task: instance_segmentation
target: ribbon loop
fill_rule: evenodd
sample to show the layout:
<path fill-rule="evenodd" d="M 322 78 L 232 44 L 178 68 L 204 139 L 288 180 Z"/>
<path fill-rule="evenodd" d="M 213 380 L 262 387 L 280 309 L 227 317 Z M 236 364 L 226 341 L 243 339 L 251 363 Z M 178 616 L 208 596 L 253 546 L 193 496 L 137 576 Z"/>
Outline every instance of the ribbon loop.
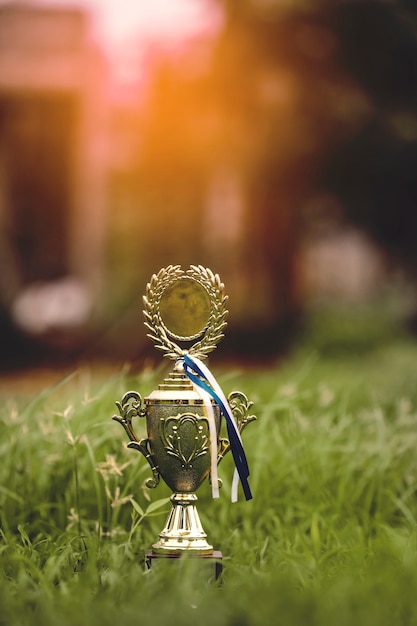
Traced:
<path fill-rule="evenodd" d="M 248 481 L 249 473 L 249 468 L 238 428 L 228 402 L 215 378 L 207 367 L 200 359 L 185 354 L 182 358 L 184 371 L 194 385 L 196 389 L 204 392 L 203 401 L 206 394 L 217 403 L 225 419 L 230 446 L 235 465 L 235 473 L 232 485 L 232 502 L 237 501 L 238 481 L 240 479 L 246 500 L 252 499 L 252 495 Z M 217 477 L 217 443 L 216 443 L 214 460 L 213 457 L 213 448 L 211 449 L 212 457 L 212 475 L 213 497 L 219 497 L 214 495 L 216 487 L 218 494 Z M 216 470 L 213 474 L 213 468 L 214 462 L 216 465 Z M 211 401 L 209 401 L 210 408 L 212 412 Z M 212 432 L 210 429 L 210 435 L 212 439 Z"/>

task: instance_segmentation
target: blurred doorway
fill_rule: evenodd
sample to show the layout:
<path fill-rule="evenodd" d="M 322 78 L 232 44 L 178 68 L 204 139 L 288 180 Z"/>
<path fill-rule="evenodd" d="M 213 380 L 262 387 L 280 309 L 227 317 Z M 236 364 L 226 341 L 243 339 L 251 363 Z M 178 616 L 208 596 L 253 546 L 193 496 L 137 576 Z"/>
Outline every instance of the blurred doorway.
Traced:
<path fill-rule="evenodd" d="M 7 230 L 4 234 L 12 254 L 9 263 L 14 259 L 16 266 L 7 270 L 16 274 L 22 285 L 34 282 L 57 279 L 68 272 L 68 237 L 71 202 L 71 191 L 73 179 L 73 139 L 77 124 L 78 113 L 77 98 L 70 94 L 23 93 L 25 94 L 1 95 L 0 100 L 0 158 L 3 212 L 7 214 Z"/>

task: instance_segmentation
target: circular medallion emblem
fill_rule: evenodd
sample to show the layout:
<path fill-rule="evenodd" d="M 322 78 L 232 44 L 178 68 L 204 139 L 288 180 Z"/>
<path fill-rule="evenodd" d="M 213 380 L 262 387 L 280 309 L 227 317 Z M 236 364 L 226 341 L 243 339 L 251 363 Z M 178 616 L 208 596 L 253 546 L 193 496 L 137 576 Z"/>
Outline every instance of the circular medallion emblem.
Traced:
<path fill-rule="evenodd" d="M 163 351 L 168 358 L 176 359 L 185 354 L 190 354 L 202 358 L 215 348 L 223 336 L 222 332 L 227 323 L 226 320 L 228 312 L 226 308 L 227 298 L 224 294 L 224 286 L 219 277 L 203 266 L 192 266 L 185 272 L 179 265 L 171 266 L 161 270 L 152 277 L 146 288 L 146 294 L 143 298 L 145 325 L 150 332 L 148 336 L 154 343 L 156 348 Z M 179 345 L 195 341 L 191 346 Z"/>

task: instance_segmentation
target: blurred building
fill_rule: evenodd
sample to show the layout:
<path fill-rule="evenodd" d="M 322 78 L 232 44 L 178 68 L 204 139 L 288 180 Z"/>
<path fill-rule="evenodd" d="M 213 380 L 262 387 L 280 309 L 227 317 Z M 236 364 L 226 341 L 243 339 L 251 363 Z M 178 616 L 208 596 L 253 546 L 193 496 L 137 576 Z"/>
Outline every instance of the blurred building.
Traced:
<path fill-rule="evenodd" d="M 8 316 L 12 317 L 11 326 L 36 335 L 59 332 L 62 327 L 78 327 L 91 312 L 91 307 L 100 291 L 103 278 L 103 261 L 106 152 L 106 67 L 100 54 L 90 40 L 88 18 L 83 11 L 73 8 L 13 4 L 0 6 L 0 308 L 2 312 L 3 350 L 16 339 L 8 331 Z"/>
<path fill-rule="evenodd" d="M 307 301 L 314 294 L 352 299 L 366 295 L 383 282 L 380 258 L 356 232 L 338 230 L 316 235 L 320 214 L 343 212 L 344 206 L 323 175 L 333 161 L 342 166 L 342 189 L 361 191 L 361 184 L 351 185 L 351 173 L 359 169 L 338 157 L 338 151 L 370 126 L 379 113 L 366 92 L 337 59 L 338 25 L 315 11 L 278 10 L 274 18 L 232 11 L 219 36 L 180 43 L 174 51 L 164 42 L 147 48 L 138 36 L 137 46 L 142 63 L 135 86 L 128 93 L 113 89 L 104 57 L 92 41 L 88 14 L 70 6 L 53 7 L 35 3 L 0 5 L 0 345 L 0 367 L 8 367 L 20 351 L 34 353 L 34 342 L 42 355 L 48 345 L 67 355 L 97 354 L 128 358 L 154 351 L 141 325 L 140 300 L 151 274 L 170 264 L 203 264 L 220 274 L 230 298 L 230 322 L 221 353 L 229 351 L 235 356 L 274 355 L 290 344 Z M 334 196 L 334 202 L 323 202 L 314 200 Z M 316 224 L 309 235 L 308 221 Z"/>

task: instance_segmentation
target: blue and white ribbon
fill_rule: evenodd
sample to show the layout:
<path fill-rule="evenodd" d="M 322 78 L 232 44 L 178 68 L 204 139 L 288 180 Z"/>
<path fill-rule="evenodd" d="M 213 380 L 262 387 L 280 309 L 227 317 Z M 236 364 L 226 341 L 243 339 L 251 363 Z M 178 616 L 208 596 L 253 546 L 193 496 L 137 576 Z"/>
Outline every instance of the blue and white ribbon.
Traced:
<path fill-rule="evenodd" d="M 203 400 L 208 418 L 211 443 L 211 476 L 213 497 L 219 497 L 217 470 L 217 435 L 211 398 L 217 403 L 226 421 L 227 431 L 231 450 L 235 464 L 235 470 L 232 485 L 232 502 L 236 502 L 238 498 L 238 484 L 240 479 L 246 500 L 250 500 L 252 496 L 248 481 L 249 473 L 249 468 L 239 432 L 232 412 L 228 402 L 222 390 L 213 375 L 205 364 L 199 358 L 185 355 L 182 359 L 184 371 L 193 384 L 195 389 Z"/>

